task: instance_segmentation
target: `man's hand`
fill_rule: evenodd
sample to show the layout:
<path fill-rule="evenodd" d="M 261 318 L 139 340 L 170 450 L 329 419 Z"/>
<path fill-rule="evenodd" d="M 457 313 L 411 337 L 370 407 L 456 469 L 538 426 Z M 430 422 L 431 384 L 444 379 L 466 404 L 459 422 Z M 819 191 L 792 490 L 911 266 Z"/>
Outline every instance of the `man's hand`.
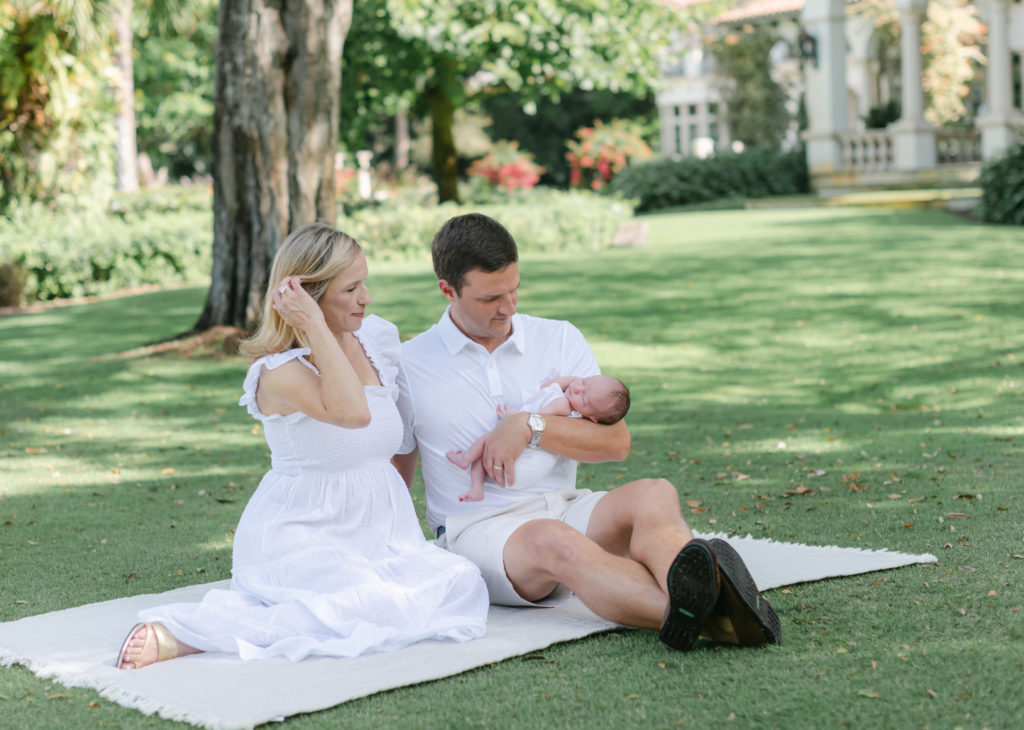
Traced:
<path fill-rule="evenodd" d="M 516 411 L 504 416 L 495 428 L 485 436 L 481 460 L 485 473 L 501 487 L 513 487 L 515 462 L 530 441 L 530 429 L 527 423 L 529 413 Z"/>

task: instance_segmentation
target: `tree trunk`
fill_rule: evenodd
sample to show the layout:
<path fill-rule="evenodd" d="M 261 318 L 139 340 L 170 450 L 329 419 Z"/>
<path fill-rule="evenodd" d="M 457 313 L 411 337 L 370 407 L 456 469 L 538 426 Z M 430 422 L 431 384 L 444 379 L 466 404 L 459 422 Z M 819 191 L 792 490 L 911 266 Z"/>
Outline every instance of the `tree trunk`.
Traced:
<path fill-rule="evenodd" d="M 409 165 L 409 157 L 411 142 L 408 113 L 404 111 L 399 111 L 395 117 L 395 139 L 394 162 L 397 171 L 402 171 L 407 169 Z"/>
<path fill-rule="evenodd" d="M 133 58 L 132 54 L 133 34 L 131 23 L 133 0 L 121 0 L 113 15 L 117 39 L 116 59 L 117 71 L 116 93 L 117 105 L 117 190 L 125 192 L 137 190 L 139 186 L 138 169 L 136 119 L 134 106 Z"/>
<path fill-rule="evenodd" d="M 352 0 L 221 0 L 218 13 L 219 37 L 216 58 L 214 165 L 214 233 L 212 279 L 204 310 L 194 329 L 201 331 L 220 324 L 250 329 L 257 322 L 270 265 L 278 245 L 293 229 L 316 220 L 335 221 L 334 162 L 338 129 L 342 47 L 351 21 Z"/>
<path fill-rule="evenodd" d="M 425 91 L 425 98 L 432 122 L 432 157 L 433 177 L 437 186 L 440 202 L 458 201 L 457 178 L 457 152 L 453 137 L 454 104 L 448 88 L 454 81 L 451 62 L 441 59 L 436 62 L 435 69 L 437 75 Z"/>

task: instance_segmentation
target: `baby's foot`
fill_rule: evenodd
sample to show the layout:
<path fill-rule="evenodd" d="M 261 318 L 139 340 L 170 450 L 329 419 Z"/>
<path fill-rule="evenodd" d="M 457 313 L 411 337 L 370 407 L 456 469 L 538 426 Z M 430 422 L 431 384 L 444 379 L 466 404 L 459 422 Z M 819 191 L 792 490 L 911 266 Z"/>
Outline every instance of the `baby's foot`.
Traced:
<path fill-rule="evenodd" d="M 482 493 L 476 493 L 472 490 L 459 496 L 459 502 L 470 501 L 480 501 L 484 498 Z"/>
<path fill-rule="evenodd" d="M 453 464 L 462 469 L 469 469 L 470 463 L 464 458 L 462 450 L 454 450 L 446 452 L 446 458 Z"/>

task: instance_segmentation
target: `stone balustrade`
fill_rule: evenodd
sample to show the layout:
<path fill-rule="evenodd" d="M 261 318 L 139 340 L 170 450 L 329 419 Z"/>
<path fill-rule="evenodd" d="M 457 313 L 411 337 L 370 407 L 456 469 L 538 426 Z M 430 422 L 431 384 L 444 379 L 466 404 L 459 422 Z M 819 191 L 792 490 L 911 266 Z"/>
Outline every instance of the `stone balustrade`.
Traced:
<path fill-rule="evenodd" d="M 886 130 L 868 130 L 863 132 L 853 132 L 836 135 L 841 150 L 842 162 L 845 171 L 854 172 L 867 172 L 891 170 L 894 166 L 893 143 L 892 137 Z"/>
<path fill-rule="evenodd" d="M 937 134 L 936 144 L 937 148 L 937 164 L 942 165 L 980 162 L 982 158 L 981 141 L 980 133 L 976 130 L 949 131 L 941 130 Z"/>
<path fill-rule="evenodd" d="M 889 130 L 880 129 L 838 134 L 836 138 L 842 154 L 843 171 L 857 173 L 895 170 L 893 136 Z M 939 130 L 936 135 L 936 157 L 938 165 L 953 165 L 980 162 L 982 158 L 981 137 L 977 130 Z"/>

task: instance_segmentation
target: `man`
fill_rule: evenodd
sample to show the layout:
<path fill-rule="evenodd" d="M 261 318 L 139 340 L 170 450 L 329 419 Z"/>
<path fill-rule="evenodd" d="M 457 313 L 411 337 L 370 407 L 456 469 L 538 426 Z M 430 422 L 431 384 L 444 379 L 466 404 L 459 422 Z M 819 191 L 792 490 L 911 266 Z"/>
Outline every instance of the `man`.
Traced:
<path fill-rule="evenodd" d="M 582 377 L 599 374 L 598 364 L 581 333 L 569 323 L 516 313 L 520 282 L 515 241 L 505 228 L 489 217 L 473 213 L 450 219 L 435 236 L 431 251 L 439 287 L 450 305 L 437 325 L 403 345 L 404 381 L 399 404 L 408 415 L 418 445 L 426 488 L 427 520 L 443 546 L 476 562 L 484 576 L 492 603 L 516 606 L 555 605 L 574 593 L 596 614 L 619 624 L 659 630 L 659 639 L 676 649 L 689 650 L 702 632 L 722 641 L 752 646 L 780 640 L 779 618 L 758 592 L 740 557 L 724 541 L 694 539 L 681 514 L 676 489 L 664 479 L 638 480 L 604 493 L 575 488 L 576 462 L 623 461 L 629 453 L 630 435 L 623 420 L 609 426 L 578 418 L 512 412 L 496 423 L 495 408 L 502 403 L 515 410 L 548 378 L 567 375 Z M 458 502 L 470 478 L 444 456 L 447 451 L 468 446 L 486 432 L 482 462 L 489 482 L 482 502 Z M 562 457 L 548 475 L 524 489 L 515 489 L 515 460 L 527 448 L 542 448 Z M 416 451 L 398 458 L 399 469 L 407 475 L 415 471 Z"/>

